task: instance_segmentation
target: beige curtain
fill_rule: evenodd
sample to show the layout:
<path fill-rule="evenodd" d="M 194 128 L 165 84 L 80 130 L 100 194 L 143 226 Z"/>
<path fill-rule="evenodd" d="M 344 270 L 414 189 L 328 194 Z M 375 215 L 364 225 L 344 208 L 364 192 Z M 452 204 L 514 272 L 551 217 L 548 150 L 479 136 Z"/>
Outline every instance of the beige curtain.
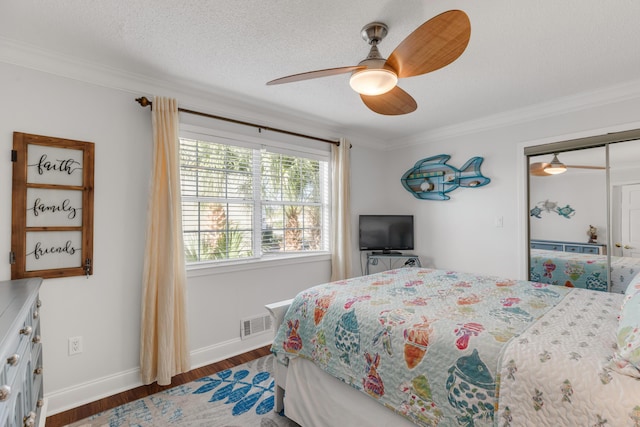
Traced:
<path fill-rule="evenodd" d="M 332 144 L 331 153 L 332 187 L 331 243 L 331 281 L 342 280 L 351 277 L 351 256 L 352 252 L 351 243 L 350 186 L 350 144 L 346 139 L 342 138 L 339 146 Z"/>
<path fill-rule="evenodd" d="M 179 140 L 178 131 L 179 125 L 177 101 L 173 99 L 155 97 L 152 106 L 153 144 L 153 161 L 147 219 L 148 218 L 143 278 L 140 361 L 142 380 L 145 385 L 156 381 L 160 385 L 170 385 L 172 376 L 190 370 L 186 314 L 186 278 L 182 230 L 179 170 Z"/>

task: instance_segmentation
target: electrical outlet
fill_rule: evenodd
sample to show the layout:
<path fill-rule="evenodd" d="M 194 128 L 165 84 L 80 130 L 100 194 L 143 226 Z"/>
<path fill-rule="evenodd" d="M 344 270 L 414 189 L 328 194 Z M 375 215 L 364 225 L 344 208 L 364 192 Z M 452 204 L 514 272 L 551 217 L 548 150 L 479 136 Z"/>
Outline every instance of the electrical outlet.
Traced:
<path fill-rule="evenodd" d="M 68 340 L 68 354 L 71 355 L 82 353 L 83 349 L 82 336 L 78 336 L 74 337 L 69 337 Z"/>

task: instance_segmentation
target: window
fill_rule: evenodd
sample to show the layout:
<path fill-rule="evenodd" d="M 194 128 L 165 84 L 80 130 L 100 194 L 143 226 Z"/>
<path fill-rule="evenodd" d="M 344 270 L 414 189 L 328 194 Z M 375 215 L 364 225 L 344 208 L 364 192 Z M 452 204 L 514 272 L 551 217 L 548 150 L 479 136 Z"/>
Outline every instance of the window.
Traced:
<path fill-rule="evenodd" d="M 256 146 L 223 138 L 190 138 L 182 137 L 180 141 L 182 208 L 186 263 L 255 259 L 328 250 L 328 153 L 324 155 L 308 154 L 272 147 Z"/>

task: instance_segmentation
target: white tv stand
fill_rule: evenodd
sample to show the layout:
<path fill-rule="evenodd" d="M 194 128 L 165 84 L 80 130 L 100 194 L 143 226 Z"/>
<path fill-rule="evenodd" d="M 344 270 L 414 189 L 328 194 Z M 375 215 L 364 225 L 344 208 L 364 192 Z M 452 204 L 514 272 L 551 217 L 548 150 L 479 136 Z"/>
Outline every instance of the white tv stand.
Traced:
<path fill-rule="evenodd" d="M 370 274 L 370 265 L 377 265 L 381 262 L 384 267 L 389 267 L 385 270 L 390 270 L 404 265 L 421 267 L 420 258 L 416 255 L 412 254 L 394 253 L 373 252 L 371 253 L 367 253 L 367 259 L 365 272 L 366 276 Z M 403 265 L 399 265 L 398 261 L 403 261 Z"/>

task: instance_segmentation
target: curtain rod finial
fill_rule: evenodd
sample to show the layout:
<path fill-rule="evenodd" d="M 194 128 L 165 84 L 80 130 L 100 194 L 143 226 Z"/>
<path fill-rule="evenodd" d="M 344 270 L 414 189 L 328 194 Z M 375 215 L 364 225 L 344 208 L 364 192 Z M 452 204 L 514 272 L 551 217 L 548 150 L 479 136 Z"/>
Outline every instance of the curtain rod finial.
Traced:
<path fill-rule="evenodd" d="M 144 97 L 136 98 L 135 101 L 137 102 L 143 107 L 151 106 L 152 104 L 152 102 L 148 100 L 149 99 L 143 96 Z"/>

